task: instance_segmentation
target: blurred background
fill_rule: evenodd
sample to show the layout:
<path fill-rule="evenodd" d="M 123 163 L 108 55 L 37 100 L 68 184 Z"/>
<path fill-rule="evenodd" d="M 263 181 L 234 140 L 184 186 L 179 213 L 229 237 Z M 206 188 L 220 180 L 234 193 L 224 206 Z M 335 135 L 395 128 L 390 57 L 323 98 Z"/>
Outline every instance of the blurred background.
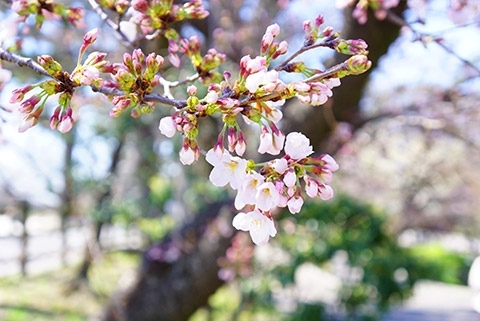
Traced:
<path fill-rule="evenodd" d="M 234 216 L 228 191 L 214 188 L 207 179 L 210 167 L 201 161 L 189 167 L 180 166 L 177 155 L 182 138 L 167 139 L 159 134 L 158 119 L 171 113 L 169 107 L 159 105 L 153 113 L 134 120 L 126 113 L 115 120 L 108 117 L 110 102 L 87 91 L 74 97 L 76 127 L 65 136 L 50 130 L 47 118 L 25 133 L 16 132 L 22 116 L 8 103 L 12 90 L 40 80 L 32 71 L 5 63 L 3 67 L 14 70 L 14 78 L 0 86 L 0 321 L 180 320 L 200 321 L 215 320 L 392 320 L 476 320 L 474 289 L 467 287 L 469 268 L 479 252 L 480 130 L 480 94 L 479 5 L 474 0 L 456 12 L 448 0 L 409 1 L 417 10 L 409 9 L 404 0 L 392 9 L 390 19 L 378 20 L 370 11 L 365 25 L 353 20 L 351 9 L 339 9 L 333 1 L 281 0 L 205 1 L 211 14 L 206 20 L 186 22 L 177 26 L 184 36 L 200 35 L 207 49 L 213 47 L 229 56 L 225 69 L 235 72 L 241 56 L 257 54 L 265 28 L 274 21 L 281 26 L 280 38 L 289 40 L 291 52 L 303 45 L 302 22 L 320 15 L 347 39 L 364 39 L 368 43 L 373 67 L 368 74 L 346 78 L 326 106 L 313 108 L 293 100 L 283 107 L 285 131 L 301 131 L 309 137 L 317 153 L 331 153 L 341 167 L 332 180 L 336 196 L 328 202 L 307 201 L 303 211 L 296 215 L 277 212 L 278 234 L 265 246 L 254 248 L 247 233 L 233 231 L 230 220 Z M 40 31 L 28 30 L 31 20 L 17 28 L 5 0 L 1 2 L 0 42 L 6 46 L 26 34 L 19 54 L 30 57 L 47 53 L 60 60 L 67 71 L 73 68 L 84 31 L 65 27 L 61 22 L 46 22 Z M 94 10 L 87 10 L 86 25 L 101 28 L 95 50 L 108 52 L 110 61 L 118 61 L 126 50 Z M 327 49 L 300 56 L 310 64 L 323 70 L 346 59 Z M 169 67 L 163 76 L 172 81 L 195 73 L 187 64 L 179 69 Z M 167 56 L 165 41 L 138 44 L 148 53 L 152 51 Z M 217 125 L 213 120 L 200 135 L 206 144 Z M 72 1 L 70 5 L 90 8 L 88 2 Z M 255 157 L 255 142 L 247 157 Z"/>

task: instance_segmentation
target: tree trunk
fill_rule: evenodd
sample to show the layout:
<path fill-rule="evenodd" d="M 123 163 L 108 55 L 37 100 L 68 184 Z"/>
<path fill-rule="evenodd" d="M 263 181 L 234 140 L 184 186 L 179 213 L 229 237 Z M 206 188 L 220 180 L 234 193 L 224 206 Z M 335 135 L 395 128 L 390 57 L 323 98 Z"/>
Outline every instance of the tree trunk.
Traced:
<path fill-rule="evenodd" d="M 208 299 L 224 282 L 218 278 L 219 267 L 217 263 L 218 258 L 223 256 L 231 243 L 231 238 L 234 232 L 231 223 L 233 212 L 230 202 L 221 202 L 208 205 L 202 212 L 197 215 L 195 220 L 181 229 L 178 233 L 174 233 L 169 236 L 161 243 L 152 246 L 146 251 L 134 285 L 125 292 L 114 295 L 103 319 L 105 321 L 184 321 L 199 308 L 207 304 Z"/>
<path fill-rule="evenodd" d="M 26 267 L 29 259 L 28 256 L 28 252 L 29 234 L 27 229 L 26 222 L 30 213 L 30 205 L 26 200 L 21 201 L 20 208 L 21 213 L 20 214 L 20 220 L 23 226 L 23 229 L 21 239 L 21 248 L 20 263 L 21 273 L 24 278 L 27 274 Z"/>
<path fill-rule="evenodd" d="M 71 281 L 71 286 L 70 290 L 73 291 L 77 290 L 81 283 L 88 283 L 88 272 L 95 257 L 94 249 L 101 250 L 100 237 L 102 228 L 105 222 L 101 221 L 95 221 L 93 224 L 93 235 L 89 241 L 88 239 L 84 249 L 84 256 L 79 269 L 76 274 L 75 279 Z M 113 150 L 108 175 L 108 183 L 104 191 L 97 196 L 96 205 L 96 209 L 99 211 L 105 202 L 110 202 L 112 192 L 111 187 L 111 180 L 116 176 L 121 158 L 121 153 L 125 145 L 126 134 L 122 133 L 117 137 L 118 141 L 116 148 Z"/>
<path fill-rule="evenodd" d="M 73 151 L 75 143 L 75 130 L 64 136 L 65 147 L 63 175 L 64 185 L 64 189 L 60 196 L 61 198 L 60 212 L 61 224 L 61 234 L 62 238 L 61 257 L 62 264 L 66 267 L 67 260 L 68 248 L 67 231 L 68 219 L 72 214 L 73 204 L 75 196 L 74 181 L 72 176 L 73 160 Z"/>

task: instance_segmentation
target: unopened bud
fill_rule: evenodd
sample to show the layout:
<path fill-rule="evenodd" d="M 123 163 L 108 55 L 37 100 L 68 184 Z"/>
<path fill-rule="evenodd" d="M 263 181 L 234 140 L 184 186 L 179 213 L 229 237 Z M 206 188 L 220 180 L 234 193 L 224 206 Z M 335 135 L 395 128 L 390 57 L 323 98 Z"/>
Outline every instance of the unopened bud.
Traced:
<path fill-rule="evenodd" d="M 51 75 L 55 77 L 59 75 L 59 74 L 62 70 L 62 66 L 50 56 L 48 55 L 42 55 L 36 58 L 41 67 Z"/>
<path fill-rule="evenodd" d="M 361 74 L 365 72 L 370 68 L 372 64 L 371 61 L 369 61 L 367 56 L 363 55 L 356 55 L 351 57 L 347 60 L 347 64 L 348 70 L 349 71 L 351 75 L 356 75 Z"/>

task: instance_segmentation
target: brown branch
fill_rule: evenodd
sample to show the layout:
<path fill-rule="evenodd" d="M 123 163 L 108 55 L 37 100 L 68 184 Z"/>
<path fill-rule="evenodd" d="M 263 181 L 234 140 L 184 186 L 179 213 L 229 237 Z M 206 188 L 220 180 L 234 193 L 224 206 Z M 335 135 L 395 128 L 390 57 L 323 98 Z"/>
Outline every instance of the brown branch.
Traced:
<path fill-rule="evenodd" d="M 143 97 L 144 101 L 153 101 L 178 108 L 182 108 L 186 106 L 186 100 L 181 100 L 171 99 L 166 97 L 159 94 L 148 94 Z M 119 89 L 108 87 L 98 87 L 91 84 L 91 89 L 95 92 L 101 93 L 107 96 L 121 96 L 126 94 Z"/>
<path fill-rule="evenodd" d="M 15 64 L 21 67 L 28 67 L 39 74 L 52 78 L 52 76 L 44 69 L 37 63 L 35 62 L 30 58 L 23 57 L 10 52 L 1 47 L 0 48 L 0 60 L 4 60 Z"/>

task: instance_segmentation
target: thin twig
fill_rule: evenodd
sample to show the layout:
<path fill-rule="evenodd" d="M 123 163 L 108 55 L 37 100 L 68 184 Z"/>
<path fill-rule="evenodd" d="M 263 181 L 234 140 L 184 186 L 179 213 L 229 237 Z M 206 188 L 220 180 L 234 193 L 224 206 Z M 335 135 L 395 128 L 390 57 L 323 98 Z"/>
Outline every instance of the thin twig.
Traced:
<path fill-rule="evenodd" d="M 144 101 L 153 101 L 157 102 L 177 108 L 182 108 L 186 106 L 186 100 L 178 100 L 167 97 L 157 94 L 148 94 L 143 97 Z M 95 92 L 101 93 L 107 96 L 121 96 L 126 94 L 119 89 L 108 87 L 98 87 L 91 85 L 91 89 Z"/>
<path fill-rule="evenodd" d="M 308 82 L 313 82 L 328 78 L 333 77 L 337 74 L 342 71 L 348 71 L 348 66 L 346 60 L 345 62 L 337 64 L 337 65 L 331 67 L 325 71 L 318 74 L 314 75 L 311 77 L 306 79 L 305 82 L 310 83 Z"/>
<path fill-rule="evenodd" d="M 388 20 L 397 25 L 401 27 L 406 27 L 415 34 L 416 38 L 415 40 L 422 40 L 429 37 L 438 45 L 444 50 L 458 59 L 464 64 L 468 66 L 474 70 L 480 75 L 480 69 L 472 63 L 458 55 L 454 50 L 445 45 L 440 37 L 434 37 L 428 34 L 423 33 L 416 30 L 412 27 L 412 25 L 402 18 L 391 11 L 388 11 L 387 16 Z"/>
<path fill-rule="evenodd" d="M 321 47 L 328 47 L 328 41 L 324 41 L 324 42 L 319 43 L 308 46 L 303 46 L 290 56 L 278 66 L 274 70 L 280 71 L 289 63 L 292 61 L 297 57 L 306 51 Z"/>
<path fill-rule="evenodd" d="M 173 96 L 170 91 L 171 88 L 177 87 L 184 84 L 193 82 L 198 79 L 199 79 L 200 75 L 197 73 L 194 74 L 180 81 L 169 81 L 162 77 L 159 78 L 159 83 L 163 86 L 164 94 L 167 97 L 173 99 Z"/>
<path fill-rule="evenodd" d="M 114 30 L 117 37 L 124 45 L 131 48 L 134 47 L 134 43 L 131 42 L 129 38 L 125 35 L 120 28 L 119 24 L 116 23 L 112 20 L 109 17 L 103 10 L 101 6 L 94 0 L 88 0 L 92 8 L 100 17 L 106 24 Z"/>

